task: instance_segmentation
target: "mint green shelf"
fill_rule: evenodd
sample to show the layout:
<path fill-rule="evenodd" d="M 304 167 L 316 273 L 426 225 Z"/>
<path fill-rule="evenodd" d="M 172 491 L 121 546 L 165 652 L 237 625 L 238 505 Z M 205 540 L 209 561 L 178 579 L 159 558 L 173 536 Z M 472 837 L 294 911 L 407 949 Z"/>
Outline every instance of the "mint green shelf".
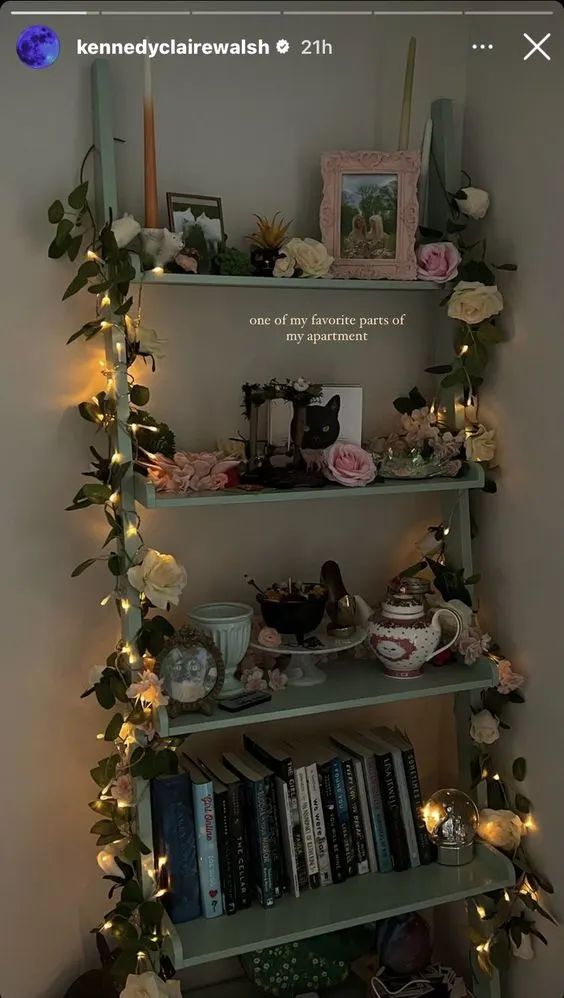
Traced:
<path fill-rule="evenodd" d="M 166 928 L 169 933 L 176 968 L 181 969 L 249 952 L 363 924 L 407 912 L 425 909 L 511 886 L 514 882 L 514 868 L 507 858 L 484 844 L 477 842 L 475 859 L 465 866 L 454 868 L 434 864 L 399 873 L 371 874 L 352 878 L 344 883 L 306 892 L 298 899 L 286 897 L 268 911 L 256 906 L 229 917 L 225 916 L 215 919 L 199 919 L 174 926 L 167 921 Z"/>
<path fill-rule="evenodd" d="M 324 684 L 312 687 L 290 687 L 273 694 L 271 701 L 235 714 L 230 714 L 217 708 L 211 716 L 200 714 L 188 714 L 170 721 L 165 708 L 158 708 L 155 714 L 155 722 L 158 732 L 163 735 L 187 735 L 238 727 L 247 727 L 265 722 L 372 706 L 483 689 L 492 686 L 494 681 L 494 667 L 488 659 L 481 659 L 472 666 L 457 663 L 439 667 L 427 665 L 422 676 L 416 679 L 400 681 L 386 676 L 376 659 L 363 660 L 342 658 L 322 666 L 328 677 Z"/>
<path fill-rule="evenodd" d="M 329 485 L 320 489 L 301 489 L 287 490 L 265 489 L 259 492 L 248 492 L 236 489 L 222 491 L 191 493 L 186 495 L 157 492 L 153 484 L 140 474 L 135 476 L 135 500 L 147 508 L 164 509 L 272 502 L 289 502 L 313 500 L 319 501 L 333 499 L 348 500 L 390 495 L 400 495 L 420 493 L 453 492 L 484 487 L 484 470 L 479 464 L 469 464 L 465 476 L 458 478 L 436 478 L 410 481 L 390 480 L 363 487 L 353 488 L 335 485 Z"/>
<path fill-rule="evenodd" d="M 426 281 L 362 280 L 355 279 L 305 278 L 287 279 L 271 277 L 214 275 L 208 274 L 164 273 L 159 275 L 149 271 L 138 275 L 133 282 L 137 284 L 195 286 L 271 288 L 301 290 L 336 290 L 421 291 L 438 290 L 441 286 L 434 282 Z"/>

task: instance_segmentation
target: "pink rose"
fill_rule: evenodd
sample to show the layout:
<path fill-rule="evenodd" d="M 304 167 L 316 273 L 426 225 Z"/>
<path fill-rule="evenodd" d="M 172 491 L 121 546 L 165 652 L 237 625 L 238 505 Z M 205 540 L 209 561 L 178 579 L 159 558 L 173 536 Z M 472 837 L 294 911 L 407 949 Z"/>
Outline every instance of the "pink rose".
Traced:
<path fill-rule="evenodd" d="M 268 684 L 271 689 L 275 691 L 284 689 L 288 682 L 288 678 L 286 674 L 280 671 L 280 669 L 276 668 L 268 672 L 268 678 L 269 676 Z"/>
<path fill-rule="evenodd" d="M 376 476 L 376 470 L 372 456 L 360 447 L 354 444 L 336 443 L 325 451 L 326 467 L 323 472 L 327 478 L 344 486 L 364 486 L 373 481 Z"/>
<path fill-rule="evenodd" d="M 272 648 L 276 648 L 280 646 L 282 642 L 281 634 L 275 628 L 267 627 L 263 627 L 258 634 L 258 643 L 266 647 Z"/>
<path fill-rule="evenodd" d="M 418 278 L 439 283 L 447 282 L 456 276 L 458 272 L 458 265 L 461 260 L 460 253 L 454 244 L 450 242 L 426 243 L 416 248 L 417 270 Z"/>
<path fill-rule="evenodd" d="M 504 659 L 497 663 L 498 667 L 498 684 L 497 689 L 500 694 L 508 694 L 522 686 L 525 681 L 524 677 L 512 671 L 511 661 Z"/>
<path fill-rule="evenodd" d="M 257 667 L 245 673 L 242 678 L 246 691 L 264 691 L 267 687 L 267 683 L 264 678 L 264 674 L 261 668 Z"/>

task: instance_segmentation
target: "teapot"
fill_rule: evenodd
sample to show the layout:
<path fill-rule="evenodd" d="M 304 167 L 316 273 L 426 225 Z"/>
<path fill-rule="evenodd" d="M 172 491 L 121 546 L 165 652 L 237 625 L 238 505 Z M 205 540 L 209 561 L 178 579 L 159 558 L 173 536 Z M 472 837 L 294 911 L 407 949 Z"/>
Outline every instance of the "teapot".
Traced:
<path fill-rule="evenodd" d="M 458 641 L 462 631 L 462 621 L 460 615 L 451 607 L 440 607 L 434 611 L 427 610 L 424 601 L 424 594 L 430 590 L 426 580 L 407 578 L 400 580 L 396 587 L 389 587 L 387 597 L 379 610 L 369 615 L 370 608 L 362 598 L 356 598 L 365 619 L 370 645 L 376 656 L 384 666 L 384 671 L 388 676 L 399 679 L 417 678 L 423 674 L 422 666 L 439 653 L 448 649 Z M 441 618 L 451 617 L 455 628 L 447 642 L 442 644 Z"/>

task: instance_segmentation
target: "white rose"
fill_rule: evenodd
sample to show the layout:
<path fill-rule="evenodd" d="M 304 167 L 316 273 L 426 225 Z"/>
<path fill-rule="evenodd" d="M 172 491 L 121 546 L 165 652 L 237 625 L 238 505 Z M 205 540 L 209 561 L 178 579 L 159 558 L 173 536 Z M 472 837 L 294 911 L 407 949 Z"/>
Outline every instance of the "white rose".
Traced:
<path fill-rule="evenodd" d="M 480 282 L 473 282 L 459 281 L 455 287 L 448 304 L 448 313 L 449 317 L 460 320 L 470 325 L 475 325 L 502 311 L 503 307 L 503 298 L 496 285 L 486 285 Z"/>
<path fill-rule="evenodd" d="M 166 610 L 169 604 L 178 605 L 181 594 L 187 582 L 187 574 L 185 568 L 177 563 L 176 559 L 171 555 L 163 554 L 153 549 L 148 549 L 145 554 L 141 563 L 130 568 L 127 573 L 130 584 L 139 592 L 143 592 L 154 606 Z"/>
<path fill-rule="evenodd" d="M 293 387 L 297 392 L 301 392 L 306 391 L 310 387 L 310 383 L 303 378 L 304 377 L 300 377 L 293 383 Z"/>
<path fill-rule="evenodd" d="M 319 241 L 309 238 L 304 239 L 292 238 L 284 247 L 284 253 L 288 256 L 293 258 L 296 267 L 302 271 L 302 276 L 319 278 L 327 275 L 333 262 L 334 258 L 329 255 L 324 245 Z"/>
<path fill-rule="evenodd" d="M 125 987 L 120 994 L 120 998 L 182 998 L 179 981 L 169 981 L 165 982 L 152 971 L 137 975 L 129 975 L 126 982 Z"/>
<path fill-rule="evenodd" d="M 478 462 L 490 462 L 494 460 L 496 451 L 496 441 L 495 430 L 488 430 L 481 423 L 475 432 L 468 436 L 465 441 L 465 446 L 466 456 L 468 460 Z"/>
<path fill-rule="evenodd" d="M 97 863 L 105 875 L 123 877 L 123 872 L 115 861 L 115 857 L 120 855 L 126 843 L 125 838 L 116 843 L 108 844 L 97 853 Z"/>
<path fill-rule="evenodd" d="M 127 338 L 131 344 L 136 344 L 139 353 L 143 355 L 150 355 L 157 359 L 162 359 L 165 355 L 163 348 L 166 340 L 160 338 L 155 330 L 141 325 L 137 325 L 129 316 L 125 316 L 125 321 Z"/>
<path fill-rule="evenodd" d="M 139 232 L 141 228 L 140 224 L 133 216 L 126 213 L 123 217 L 113 222 L 112 227 L 112 231 L 115 237 L 118 248 L 123 248 L 130 244 Z"/>
<path fill-rule="evenodd" d="M 293 276 L 295 269 L 295 262 L 293 256 L 287 254 L 285 247 L 283 254 L 277 258 L 274 265 L 273 272 L 273 276 L 279 278 L 289 278 Z"/>
<path fill-rule="evenodd" d="M 523 832 L 523 824 L 520 818 L 510 810 L 497 810 L 486 808 L 480 811 L 478 830 L 478 836 L 491 845 L 506 851 L 511 852 L 519 846 Z"/>
<path fill-rule="evenodd" d="M 106 668 L 106 665 L 96 665 L 91 667 L 88 674 L 88 683 L 89 687 L 92 687 L 99 683 Z"/>
<path fill-rule="evenodd" d="M 470 733 L 471 737 L 475 742 L 485 744 L 492 744 L 499 739 L 499 721 L 487 710 L 485 709 L 473 715 L 470 727 Z"/>
<path fill-rule="evenodd" d="M 470 187 L 460 189 L 467 196 L 464 198 L 456 199 L 459 210 L 464 214 L 474 219 L 480 219 L 484 217 L 489 207 L 490 200 L 488 192 L 478 188 Z"/>
<path fill-rule="evenodd" d="M 524 960 L 530 960 L 534 959 L 534 952 L 531 933 L 522 932 L 520 941 L 518 945 L 515 942 L 511 934 L 510 935 L 511 952 L 516 958 Z"/>

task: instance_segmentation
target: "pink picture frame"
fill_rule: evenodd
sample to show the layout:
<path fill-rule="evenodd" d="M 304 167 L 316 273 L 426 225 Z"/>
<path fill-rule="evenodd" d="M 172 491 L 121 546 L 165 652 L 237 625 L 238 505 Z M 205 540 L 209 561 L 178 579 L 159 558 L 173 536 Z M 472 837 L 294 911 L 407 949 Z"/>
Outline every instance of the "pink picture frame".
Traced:
<path fill-rule="evenodd" d="M 415 238 L 418 222 L 417 184 L 420 168 L 420 157 L 417 151 L 398 151 L 389 153 L 374 151 L 333 151 L 322 154 L 323 197 L 320 209 L 320 225 L 323 244 L 335 259 L 330 273 L 339 278 L 416 280 Z"/>

